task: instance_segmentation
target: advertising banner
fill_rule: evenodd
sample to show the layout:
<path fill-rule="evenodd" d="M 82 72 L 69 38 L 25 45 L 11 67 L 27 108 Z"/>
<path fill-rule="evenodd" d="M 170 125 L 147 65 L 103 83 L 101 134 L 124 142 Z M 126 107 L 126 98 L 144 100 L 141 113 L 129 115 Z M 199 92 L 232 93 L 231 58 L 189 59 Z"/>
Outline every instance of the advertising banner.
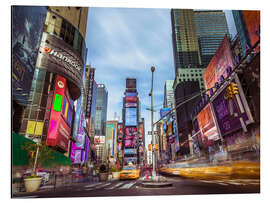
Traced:
<path fill-rule="evenodd" d="M 171 111 L 171 108 L 164 108 L 160 109 L 160 117 L 162 118 Z"/>
<path fill-rule="evenodd" d="M 260 32 L 260 11 L 253 11 L 243 10 L 242 13 L 243 13 L 243 17 L 245 21 L 246 27 L 248 32 L 251 45 L 252 46 L 254 46 L 257 41 L 259 40 Z M 259 48 L 256 49 L 259 50 Z"/>
<path fill-rule="evenodd" d="M 240 111 L 236 98 L 232 99 L 232 103 L 234 115 L 230 115 L 229 107 L 229 103 L 228 100 L 224 99 L 226 94 L 226 88 L 213 100 L 212 105 L 213 103 L 213 109 L 216 116 L 217 122 L 219 126 L 220 131 L 222 135 L 223 136 L 239 129 L 242 128 L 240 118 L 242 118 L 245 125 L 249 120 L 245 110 L 242 114 Z M 240 100 L 242 104 L 243 102 L 240 96 Z"/>
<path fill-rule="evenodd" d="M 218 82 L 219 78 L 223 75 L 225 79 L 228 75 L 227 71 L 226 73 L 226 69 L 229 65 L 232 68 L 234 68 L 231 52 L 229 41 L 227 35 L 226 35 L 219 46 L 219 47 L 216 52 L 216 53 L 212 58 L 209 64 L 204 73 L 204 78 L 206 89 L 211 88 L 213 87 L 216 82 Z"/>
<path fill-rule="evenodd" d="M 132 88 L 136 89 L 136 79 L 127 79 L 126 82 L 126 88 Z"/>
<path fill-rule="evenodd" d="M 144 133 L 143 130 L 144 130 L 143 127 L 144 129 L 143 123 L 140 123 L 139 126 L 139 138 L 143 138 Z"/>
<path fill-rule="evenodd" d="M 48 134 L 46 141 L 46 145 L 51 146 L 56 146 L 56 145 L 60 147 L 66 151 L 68 150 L 68 143 L 70 135 L 70 129 L 61 116 L 61 112 L 63 101 L 63 97 L 65 92 L 66 84 L 66 79 L 58 75 L 56 79 L 55 92 L 54 91 L 53 101 L 52 105 L 53 107 L 51 111 L 49 127 Z"/>
<path fill-rule="evenodd" d="M 12 62 L 12 96 L 18 102 L 22 105 L 26 106 L 32 82 L 39 47 L 47 11 L 45 6 L 12 6 L 12 19 L 11 17 L 12 23 Z"/>
<path fill-rule="evenodd" d="M 137 101 L 137 97 L 133 97 L 127 96 L 125 98 L 125 102 L 128 103 L 136 103 Z"/>
<path fill-rule="evenodd" d="M 125 117 L 125 126 L 137 126 L 137 108 L 126 108 Z"/>
<path fill-rule="evenodd" d="M 124 149 L 124 153 L 125 155 L 128 154 L 137 154 L 137 150 L 136 149 L 128 148 L 130 149 L 126 148 L 128 149 Z"/>
<path fill-rule="evenodd" d="M 105 136 L 95 136 L 94 139 L 94 143 L 97 144 L 104 144 L 105 142 Z"/>
<path fill-rule="evenodd" d="M 89 118 L 90 118 L 91 112 L 92 100 L 93 92 L 94 78 L 95 70 L 94 68 L 90 68 L 89 81 L 89 85 L 87 95 L 86 110 L 86 117 Z"/>
<path fill-rule="evenodd" d="M 135 92 L 126 92 L 125 95 L 129 97 L 137 97 L 137 93 Z"/>
<path fill-rule="evenodd" d="M 124 142 L 124 146 L 127 147 L 134 147 L 134 143 L 133 140 L 129 139 L 130 140 L 125 140 Z"/>
<path fill-rule="evenodd" d="M 137 103 L 125 103 L 125 107 L 127 108 L 132 107 L 137 107 Z"/>
<path fill-rule="evenodd" d="M 211 109 L 210 104 L 207 104 L 197 116 L 198 123 L 202 133 L 202 135 L 208 138 L 208 140 L 214 140 L 214 141 L 219 139 L 219 137 L 216 124 L 214 119 L 213 114 Z"/>
<path fill-rule="evenodd" d="M 138 134 L 137 133 L 137 127 L 126 127 L 125 130 L 125 135 L 129 136 L 134 135 Z"/>
<path fill-rule="evenodd" d="M 39 52 L 36 65 L 38 68 L 47 70 L 54 73 L 58 73 L 68 79 L 71 84 L 72 84 L 73 88 L 70 88 L 71 94 L 74 100 L 79 98 L 81 94 L 82 79 L 84 69 L 82 60 L 80 56 L 76 53 L 73 50 L 69 45 L 62 40 L 53 35 L 44 32 L 41 40 Z"/>

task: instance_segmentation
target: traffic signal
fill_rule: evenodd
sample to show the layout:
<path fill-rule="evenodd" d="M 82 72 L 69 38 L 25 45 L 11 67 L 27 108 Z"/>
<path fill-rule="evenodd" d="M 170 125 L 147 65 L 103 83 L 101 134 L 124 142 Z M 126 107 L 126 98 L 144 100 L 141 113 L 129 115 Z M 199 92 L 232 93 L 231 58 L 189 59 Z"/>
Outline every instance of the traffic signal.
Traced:
<path fill-rule="evenodd" d="M 151 144 L 148 145 L 148 150 L 151 151 L 152 147 L 151 148 Z"/>
<path fill-rule="evenodd" d="M 234 95 L 239 94 L 238 87 L 238 85 L 236 83 L 232 82 L 230 84 L 233 96 Z"/>
<path fill-rule="evenodd" d="M 158 144 L 155 144 L 155 149 L 157 152 L 159 148 Z"/>
<path fill-rule="evenodd" d="M 226 99 L 232 99 L 233 98 L 233 94 L 231 84 L 229 84 L 226 89 L 227 92 Z"/>

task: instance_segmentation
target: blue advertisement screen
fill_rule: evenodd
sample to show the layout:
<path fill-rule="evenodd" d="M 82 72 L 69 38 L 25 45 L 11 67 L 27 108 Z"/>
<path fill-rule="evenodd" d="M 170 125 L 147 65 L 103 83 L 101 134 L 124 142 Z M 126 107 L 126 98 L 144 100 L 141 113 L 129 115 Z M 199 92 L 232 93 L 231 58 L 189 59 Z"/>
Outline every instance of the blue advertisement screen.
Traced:
<path fill-rule="evenodd" d="M 126 108 L 125 117 L 125 126 L 137 126 L 137 108 Z"/>
<path fill-rule="evenodd" d="M 126 96 L 132 97 L 136 97 L 137 95 L 137 93 L 135 92 L 126 92 Z"/>

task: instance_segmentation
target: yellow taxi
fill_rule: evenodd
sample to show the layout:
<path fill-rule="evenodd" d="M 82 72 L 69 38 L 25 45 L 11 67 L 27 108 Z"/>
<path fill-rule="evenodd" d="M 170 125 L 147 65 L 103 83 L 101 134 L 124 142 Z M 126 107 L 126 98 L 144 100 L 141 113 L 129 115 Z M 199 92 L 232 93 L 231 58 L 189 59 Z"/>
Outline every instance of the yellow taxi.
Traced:
<path fill-rule="evenodd" d="M 122 170 L 120 172 L 120 180 L 125 179 L 138 179 L 140 176 L 140 170 L 138 168 L 137 169 L 135 165 L 127 165 L 129 166 L 124 166 Z"/>

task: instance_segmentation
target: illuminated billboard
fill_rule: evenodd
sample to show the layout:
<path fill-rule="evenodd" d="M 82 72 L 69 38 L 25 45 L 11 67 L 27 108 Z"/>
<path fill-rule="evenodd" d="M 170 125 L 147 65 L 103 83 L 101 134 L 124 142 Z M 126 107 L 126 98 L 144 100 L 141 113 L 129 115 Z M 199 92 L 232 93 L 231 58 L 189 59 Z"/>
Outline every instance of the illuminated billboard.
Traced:
<path fill-rule="evenodd" d="M 136 79 L 132 79 L 128 78 L 127 80 L 126 78 L 126 88 L 131 88 L 136 89 Z"/>
<path fill-rule="evenodd" d="M 216 52 L 216 53 L 212 58 L 210 62 L 203 75 L 204 75 L 204 80 L 206 89 L 211 88 L 212 88 L 217 81 L 218 83 L 220 78 L 222 75 L 225 79 L 228 75 L 227 71 L 226 73 L 226 69 L 229 65 L 233 70 L 234 67 L 231 53 L 230 44 L 227 35 L 226 35 L 219 46 L 219 47 Z"/>
<path fill-rule="evenodd" d="M 136 103 L 137 101 L 137 97 L 126 96 L 125 98 L 125 102 L 128 103 Z"/>
<path fill-rule="evenodd" d="M 125 115 L 125 126 L 137 126 L 137 108 L 126 108 Z"/>
<path fill-rule="evenodd" d="M 160 117 L 162 118 L 166 115 L 171 111 L 171 108 L 163 108 L 161 109 L 160 110 Z"/>
<path fill-rule="evenodd" d="M 68 146 L 70 135 L 70 128 L 64 119 L 61 115 L 62 113 L 61 111 L 63 103 L 63 99 L 59 99 L 64 97 L 66 89 L 66 79 L 61 76 L 58 75 L 56 79 L 55 89 L 52 106 L 53 106 L 50 117 L 49 127 L 48 134 L 46 141 L 47 146 L 57 146 L 61 148 L 66 151 L 68 151 Z"/>
<path fill-rule="evenodd" d="M 133 107 L 137 107 L 137 103 L 135 102 L 136 103 L 131 102 L 133 103 L 126 102 L 125 105 L 126 108 Z"/>
<path fill-rule="evenodd" d="M 213 113 L 211 109 L 210 104 L 207 104 L 197 116 L 198 123 L 201 130 L 203 136 L 208 138 L 208 140 L 213 140 L 215 141 L 219 139 L 219 137 L 216 124 L 214 118 Z"/>
<path fill-rule="evenodd" d="M 136 135 L 137 133 L 137 127 L 126 127 L 125 130 L 125 135 Z"/>
<path fill-rule="evenodd" d="M 251 45 L 252 46 L 254 46 L 257 41 L 259 40 L 260 32 L 260 11 L 253 11 L 243 10 L 242 13 L 243 13 L 243 17 L 245 21 L 245 24 L 248 32 Z"/>
<path fill-rule="evenodd" d="M 12 6 L 11 19 L 12 31 L 11 35 L 12 39 L 11 52 L 12 50 L 11 58 L 12 56 L 12 96 L 16 101 L 22 105 L 26 106 L 31 86 L 34 73 L 37 56 L 45 20 L 47 11 L 45 6 Z"/>
<path fill-rule="evenodd" d="M 137 93 L 135 92 L 125 92 L 125 95 L 129 97 L 137 97 Z"/>
<path fill-rule="evenodd" d="M 137 154 L 137 150 L 132 148 L 126 148 L 128 149 L 124 149 L 124 153 L 125 155 L 128 154 Z"/>
<path fill-rule="evenodd" d="M 63 76 L 68 79 L 71 86 L 70 91 L 73 101 L 79 98 L 81 94 L 81 87 L 83 83 L 82 79 L 84 69 L 83 62 L 77 52 L 74 51 L 67 43 L 55 36 L 48 33 L 44 32 L 42 36 L 36 65 L 38 68 L 47 70 L 51 72 L 59 74 Z"/>
<path fill-rule="evenodd" d="M 97 144 L 104 144 L 105 142 L 105 136 L 95 136 L 94 139 L 94 143 Z"/>
<path fill-rule="evenodd" d="M 241 91 L 239 93 L 240 98 L 238 103 L 236 98 L 232 99 L 232 105 L 234 114 L 232 117 L 230 114 L 229 108 L 229 104 L 228 100 L 223 99 L 227 93 L 225 87 L 222 92 L 218 95 L 216 96 L 212 102 L 213 106 L 213 110 L 216 116 L 217 122 L 219 126 L 220 132 L 222 136 L 229 134 L 236 130 L 241 129 L 243 124 L 247 124 L 252 122 L 252 117 L 247 116 L 249 115 L 246 113 L 251 111 L 247 109 L 248 107 L 247 105 L 243 105 L 247 102 L 245 101 L 244 103 L 245 97 Z M 243 110 L 241 112 L 241 109 L 239 105 L 239 102 L 242 106 Z M 241 118 L 243 122 L 242 124 L 241 122 Z M 233 81 L 237 83 L 235 80 Z"/>

